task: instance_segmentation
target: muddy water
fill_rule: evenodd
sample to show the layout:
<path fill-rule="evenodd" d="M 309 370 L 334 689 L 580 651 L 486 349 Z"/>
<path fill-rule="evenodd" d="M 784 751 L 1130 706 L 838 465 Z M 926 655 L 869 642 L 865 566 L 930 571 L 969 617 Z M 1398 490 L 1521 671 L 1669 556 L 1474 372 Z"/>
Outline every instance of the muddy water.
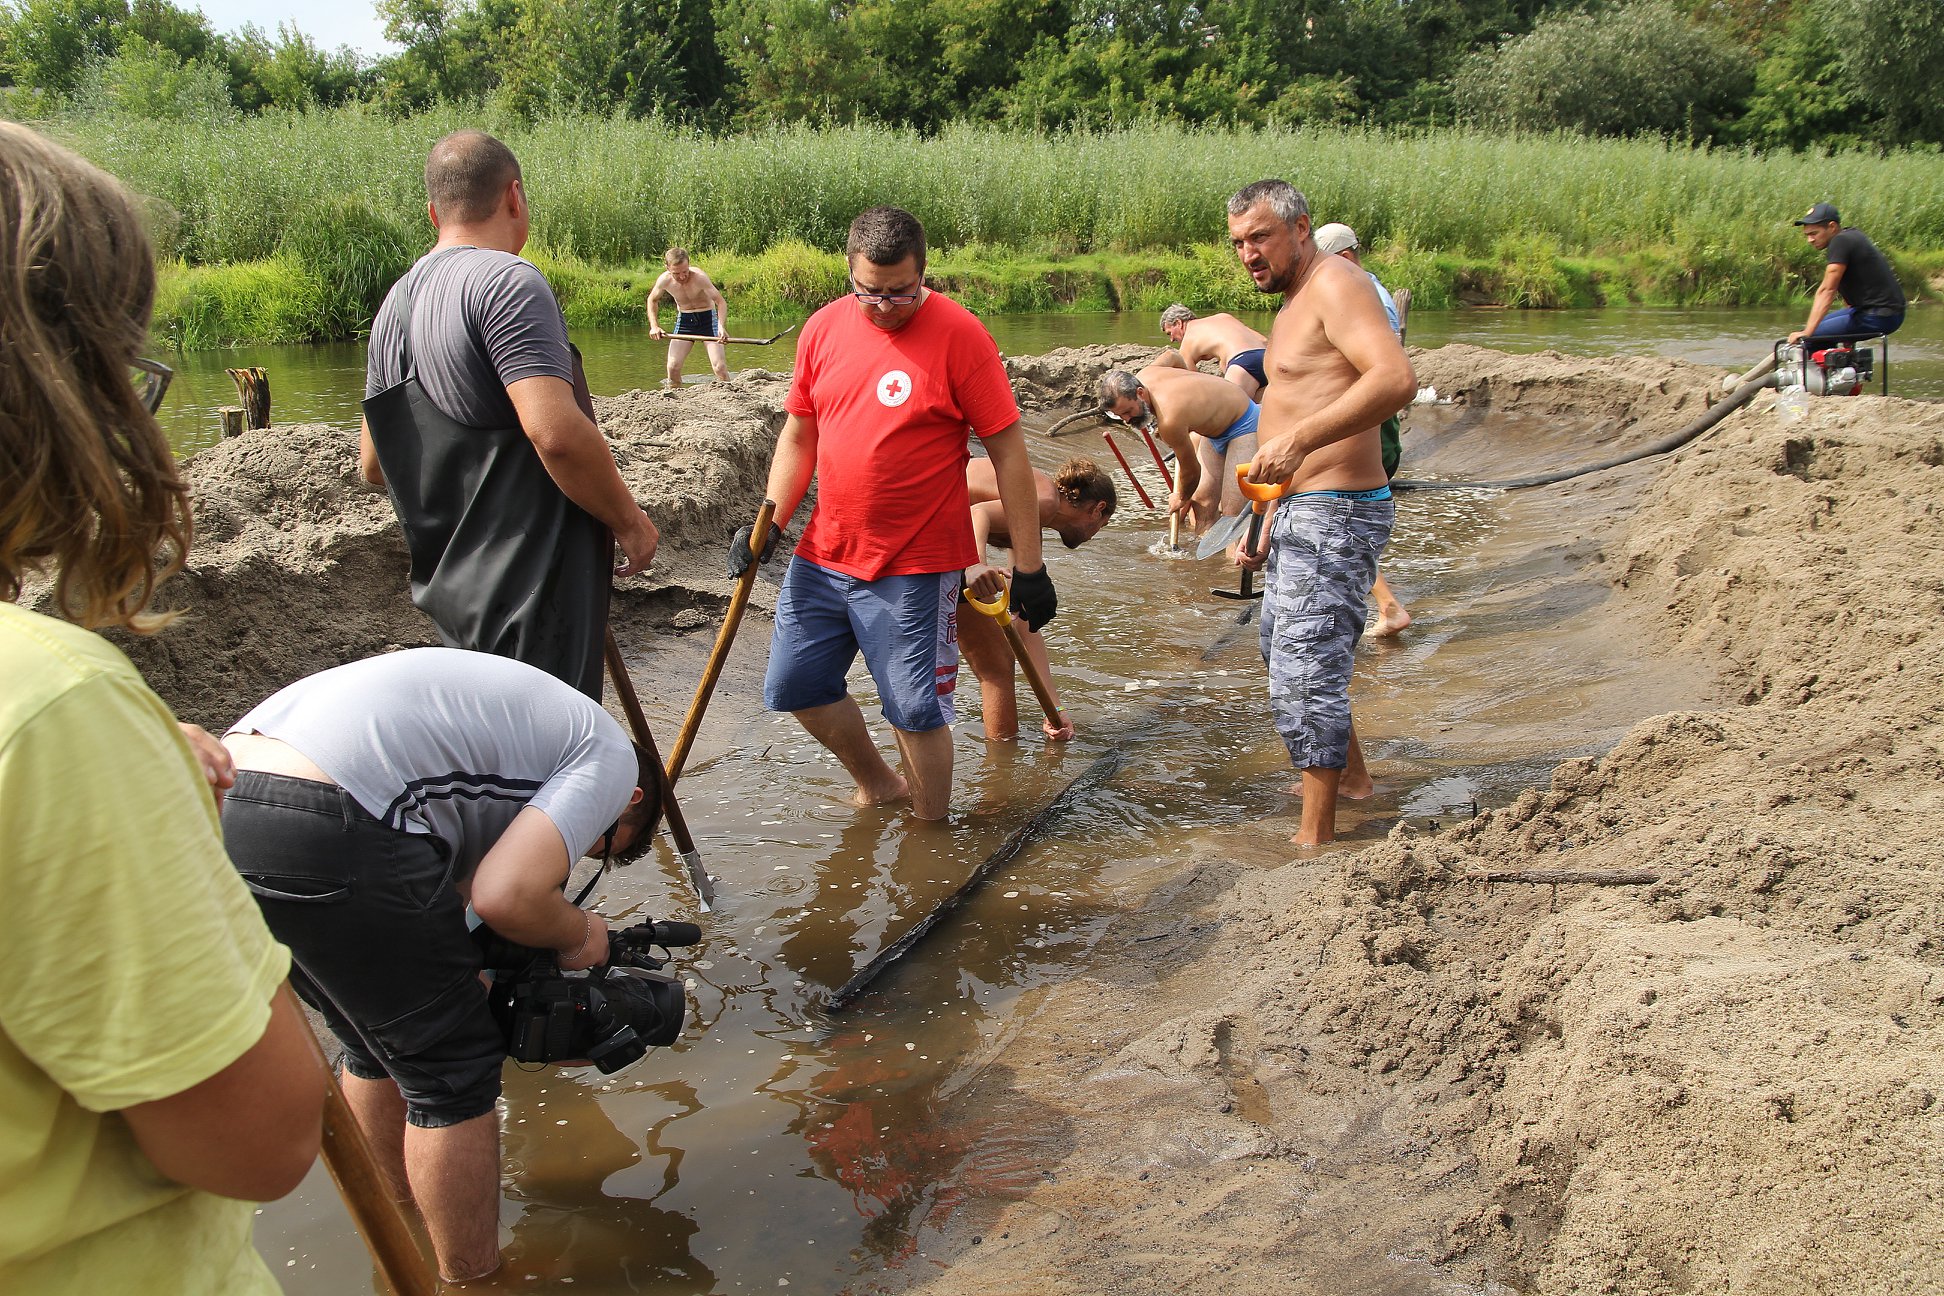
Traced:
<path fill-rule="evenodd" d="M 1287 762 L 1267 722 L 1254 629 L 1209 587 L 1235 585 L 1232 568 L 1153 556 L 1155 516 L 1132 507 L 1085 550 L 1049 554 L 1063 606 L 1049 647 L 1080 737 L 1065 749 L 982 743 L 976 717 L 960 717 L 954 822 L 948 829 L 911 824 L 895 810 L 852 810 L 842 770 L 787 718 L 762 714 L 756 701 L 768 626 L 751 618 L 682 783 L 688 820 L 718 882 L 720 904 L 678 966 L 690 986 L 691 1023 L 682 1040 L 617 1075 L 507 1068 L 502 1216 L 509 1250 L 496 1290 L 667 1293 L 860 1290 L 892 1268 L 911 1278 L 931 1265 L 916 1238 L 966 1205 L 1019 1191 L 1041 1174 L 1008 1111 L 965 1114 L 954 1098 L 1001 1050 L 1044 986 L 1085 970 L 1090 946 L 1149 889 L 1210 849 L 1267 864 L 1287 858 L 1296 814 Z M 1405 817 L 1420 825 L 1507 801 L 1564 757 L 1603 750 L 1635 718 L 1697 699 L 1706 684 L 1697 665 L 1649 655 L 1591 572 L 1603 522 L 1625 508 L 1655 469 L 1648 464 L 1522 496 L 1446 492 L 1405 495 L 1385 571 L 1417 620 L 1399 641 L 1365 646 L 1353 688 L 1378 793 L 1341 816 L 1347 841 L 1373 841 Z M 1407 474 L 1490 477 L 1580 458 L 1588 429 L 1424 409 L 1407 437 Z M 321 1169 L 293 1197 L 263 1210 L 258 1241 L 291 1294 L 372 1291 L 369 1267 Z M 1063 786 L 1117 746 L 1127 759 L 846 1013 L 823 1012 L 828 994 L 952 889 Z M 692 917 L 679 865 L 665 848 L 602 883 L 598 904 L 608 915 Z M 658 723 L 673 726 L 707 645 L 702 640 L 628 647 Z M 1042 467 L 1077 452 L 1108 458 L 1095 434 L 1035 444 Z M 977 706 L 969 672 L 959 703 Z"/>
<path fill-rule="evenodd" d="M 1744 371 L 1766 354 L 1772 342 L 1800 325 L 1803 311 L 1774 309 L 1660 309 L 1613 307 L 1598 310 L 1413 312 L 1409 342 L 1426 348 L 1461 342 L 1518 353 L 1553 349 L 1583 355 L 1659 355 Z M 162 355 L 177 372 L 159 416 L 174 445 L 185 454 L 213 443 L 219 434 L 217 409 L 238 401 L 226 367 L 263 365 L 271 376 L 273 417 L 280 422 L 356 423 L 365 374 L 365 351 L 358 343 L 258 347 Z M 1059 347 L 1118 342 L 1164 344 L 1150 312 L 1111 314 L 1001 315 L 986 320 L 1006 355 L 1034 355 Z M 667 344 L 650 340 L 644 327 L 576 331 L 595 394 L 611 395 L 660 382 Z M 1920 307 L 1892 339 L 1892 392 L 1912 399 L 1944 400 L 1944 312 Z M 732 346 L 731 368 L 789 369 L 794 353 L 794 334 L 768 347 Z M 791 322 L 739 318 L 739 326 L 766 337 Z M 1273 316 L 1263 311 L 1246 318 L 1266 332 Z M 687 365 L 691 379 L 708 371 L 699 355 Z"/>

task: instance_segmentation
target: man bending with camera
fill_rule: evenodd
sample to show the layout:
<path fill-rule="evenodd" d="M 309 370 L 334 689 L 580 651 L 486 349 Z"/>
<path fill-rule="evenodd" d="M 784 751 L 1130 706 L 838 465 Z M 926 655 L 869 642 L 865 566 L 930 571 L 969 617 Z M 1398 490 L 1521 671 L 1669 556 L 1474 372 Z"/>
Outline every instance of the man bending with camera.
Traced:
<path fill-rule="evenodd" d="M 561 970 L 592 968 L 609 959 L 608 925 L 562 893 L 573 862 L 591 850 L 624 855 L 651 838 L 661 802 L 659 766 L 632 747 L 619 726 L 596 702 L 537 668 L 509 659 L 449 648 L 422 648 L 359 661 L 300 680 L 258 705 L 225 734 L 238 771 L 221 813 L 228 850 L 276 935 L 292 949 L 294 988 L 321 1013 L 344 1047 L 344 1092 L 400 1197 L 418 1204 L 447 1282 L 479 1279 L 498 1268 L 499 1153 L 496 1108 L 507 1044 L 481 980 L 481 949 L 468 929 L 467 906 L 498 936 L 552 956 Z"/>

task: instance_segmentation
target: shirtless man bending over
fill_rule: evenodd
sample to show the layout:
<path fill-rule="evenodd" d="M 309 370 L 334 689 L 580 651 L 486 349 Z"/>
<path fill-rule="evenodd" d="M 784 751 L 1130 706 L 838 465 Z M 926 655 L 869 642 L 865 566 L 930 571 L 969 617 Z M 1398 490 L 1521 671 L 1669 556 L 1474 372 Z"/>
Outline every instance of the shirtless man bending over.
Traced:
<path fill-rule="evenodd" d="M 1177 460 L 1176 486 L 1167 511 L 1181 515 L 1196 534 L 1206 530 L 1219 516 L 1239 513 L 1243 503 L 1230 466 L 1248 461 L 1257 443 L 1257 406 L 1236 385 L 1212 375 L 1156 363 L 1133 375 L 1123 370 L 1111 370 L 1100 378 L 1096 392 L 1101 411 L 1133 426 L 1149 426 L 1152 433 L 1175 451 Z"/>
<path fill-rule="evenodd" d="M 671 246 L 664 255 L 666 271 L 658 277 L 645 303 L 652 339 L 667 337 L 659 322 L 659 308 L 664 295 L 672 298 L 677 310 L 674 334 L 706 337 L 705 348 L 716 379 L 724 382 L 730 377 L 726 361 L 726 300 L 706 273 L 692 266 L 686 249 Z M 692 340 L 673 340 L 668 346 L 665 386 L 680 387 L 683 367 L 694 345 Z"/>
<path fill-rule="evenodd" d="M 1228 313 L 1198 318 L 1188 306 L 1177 303 L 1165 308 L 1160 317 L 1161 328 L 1174 344 L 1176 350 L 1164 353 L 1155 363 L 1173 365 L 1178 357 L 1181 368 L 1196 369 L 1204 360 L 1215 360 L 1222 366 L 1222 376 L 1242 389 L 1250 399 L 1259 401 L 1261 390 L 1267 381 L 1264 370 L 1265 336 Z"/>
<path fill-rule="evenodd" d="M 1291 485 L 1295 492 L 1281 499 L 1268 529 L 1261 633 L 1275 724 L 1301 777 L 1302 815 L 1297 844 L 1312 845 L 1334 840 L 1337 796 L 1364 797 L 1374 791 L 1352 723 L 1348 694 L 1353 650 L 1365 626 L 1366 598 L 1395 516 L 1381 457 L 1379 425 L 1416 395 L 1415 373 L 1364 273 L 1340 257 L 1322 256 L 1314 242 L 1305 198 L 1284 180 L 1263 180 L 1237 191 L 1227 206 L 1231 243 L 1259 290 L 1283 296 L 1267 349 L 1268 384 L 1250 480 Z M 1261 562 L 1261 550 L 1242 561 Z"/>
<path fill-rule="evenodd" d="M 1054 478 L 1034 469 L 1040 528 L 1054 530 L 1068 548 L 1076 548 L 1095 536 L 1113 515 L 1118 500 L 1112 481 L 1091 461 L 1075 457 L 1063 464 Z M 961 604 L 958 619 L 959 647 L 981 683 L 982 717 L 987 741 L 1005 741 L 1017 737 L 1018 724 L 1013 651 L 997 621 Z M 981 561 L 966 569 L 965 579 L 971 592 L 986 603 L 997 597 L 1001 583 L 998 570 L 985 564 L 988 544 L 1011 549 L 1011 536 L 998 489 L 996 473 L 989 458 L 974 458 L 967 463 L 966 474 L 974 535 Z M 1023 645 L 1058 702 L 1042 634 L 1016 622 Z M 1048 741 L 1069 741 L 1075 734 L 1071 721 L 1061 709 L 1058 726 L 1043 719 L 1041 729 Z"/>

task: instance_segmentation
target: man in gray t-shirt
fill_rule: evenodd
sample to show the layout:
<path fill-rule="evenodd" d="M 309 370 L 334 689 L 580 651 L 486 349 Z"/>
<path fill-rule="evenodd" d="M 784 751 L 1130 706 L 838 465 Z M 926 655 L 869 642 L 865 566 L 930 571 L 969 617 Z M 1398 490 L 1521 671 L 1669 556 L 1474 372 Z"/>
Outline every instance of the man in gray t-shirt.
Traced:
<path fill-rule="evenodd" d="M 530 232 L 529 214 L 518 162 L 504 144 L 481 130 L 461 130 L 437 142 L 425 165 L 429 212 L 439 236 L 431 252 L 394 286 L 373 322 L 360 448 L 364 479 L 388 487 L 412 556 L 412 595 L 450 646 L 487 651 L 535 664 L 598 699 L 601 689 L 601 646 L 610 577 L 646 571 L 657 545 L 657 530 L 631 495 L 592 416 L 557 302 L 540 271 L 518 256 Z M 608 531 L 623 553 L 613 567 Z"/>
<path fill-rule="evenodd" d="M 483 653 L 424 647 L 359 661 L 300 680 L 256 706 L 224 735 L 238 772 L 222 809 L 226 845 L 275 935 L 293 950 L 292 984 L 324 1017 L 344 1048 L 346 1096 L 401 1196 L 408 1190 L 421 1207 L 445 1277 L 457 1281 L 481 1276 L 497 1266 L 498 1135 L 495 1110 L 506 1047 L 478 975 L 482 957 L 468 930 L 467 907 L 498 934 L 525 946 L 555 951 L 561 969 L 591 968 L 608 960 L 608 924 L 568 901 L 562 889 L 574 861 L 596 847 L 623 854 L 650 840 L 661 803 L 661 772 L 597 703 L 533 666 Z"/>

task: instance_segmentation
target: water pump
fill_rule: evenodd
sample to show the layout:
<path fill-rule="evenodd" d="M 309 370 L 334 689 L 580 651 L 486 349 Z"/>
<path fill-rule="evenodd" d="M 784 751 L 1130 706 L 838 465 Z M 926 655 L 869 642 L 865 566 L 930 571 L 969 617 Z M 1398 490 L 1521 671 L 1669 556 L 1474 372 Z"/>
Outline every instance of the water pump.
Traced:
<path fill-rule="evenodd" d="M 1809 396 L 1850 396 L 1860 394 L 1870 382 L 1874 372 L 1874 350 L 1855 342 L 1805 339 L 1795 343 L 1777 343 L 1774 385 L 1784 396 L 1794 391 Z"/>

